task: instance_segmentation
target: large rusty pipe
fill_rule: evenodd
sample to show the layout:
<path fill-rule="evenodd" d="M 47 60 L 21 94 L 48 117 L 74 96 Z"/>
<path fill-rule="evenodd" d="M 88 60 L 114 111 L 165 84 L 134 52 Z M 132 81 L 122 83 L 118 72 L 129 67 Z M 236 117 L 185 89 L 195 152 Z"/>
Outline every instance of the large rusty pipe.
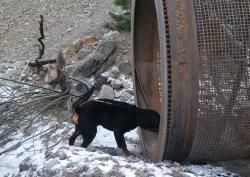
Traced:
<path fill-rule="evenodd" d="M 194 0 L 134 0 L 132 5 L 133 61 L 133 71 L 137 105 L 157 110 L 161 115 L 160 129 L 158 133 L 141 130 L 141 141 L 146 155 L 154 161 L 159 161 L 165 159 L 180 161 L 205 161 L 226 160 L 236 158 L 248 158 L 250 154 L 250 134 L 248 130 L 250 126 L 250 102 L 249 98 L 250 86 L 250 51 L 249 47 L 250 7 L 250 2 L 244 1 L 230 4 L 216 0 L 208 1 Z M 241 114 L 236 112 L 242 109 L 245 110 Z M 228 140 L 232 136 L 237 139 Z M 236 137 L 241 138 L 239 141 Z"/>

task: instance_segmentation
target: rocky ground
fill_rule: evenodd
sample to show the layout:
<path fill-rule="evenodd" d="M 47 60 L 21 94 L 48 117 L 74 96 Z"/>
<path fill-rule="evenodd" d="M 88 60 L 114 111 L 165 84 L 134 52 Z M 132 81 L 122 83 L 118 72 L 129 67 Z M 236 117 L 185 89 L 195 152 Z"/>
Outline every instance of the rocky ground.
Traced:
<path fill-rule="evenodd" d="M 130 66 L 131 55 L 130 34 L 106 30 L 103 25 L 111 20 L 108 14 L 110 11 L 121 12 L 119 8 L 113 5 L 112 0 L 77 0 L 73 2 L 68 0 L 56 0 L 52 1 L 44 0 L 33 1 L 29 0 L 0 0 L 0 7 L 0 76 L 37 84 L 47 88 L 59 89 L 58 84 L 53 86 L 55 66 L 51 65 L 44 68 L 44 75 L 35 73 L 29 67 L 25 68 L 25 62 L 35 59 L 38 54 L 38 49 L 34 47 L 39 36 L 38 23 L 40 14 L 44 15 L 45 39 L 45 55 L 43 59 L 56 59 L 60 50 L 66 61 L 66 73 L 82 80 L 90 86 L 101 76 L 106 78 L 106 85 L 100 86 L 100 91 L 95 93 L 95 97 L 115 99 L 132 103 L 134 102 L 133 89 Z M 0 141 L 0 176 L 127 176 L 208 176 L 239 176 L 239 174 L 247 176 L 250 168 L 249 162 L 240 160 L 231 162 L 222 162 L 212 165 L 186 165 L 168 161 L 154 163 L 144 157 L 140 147 L 139 138 L 136 130 L 126 134 L 126 140 L 130 149 L 137 157 L 125 157 L 116 152 L 115 143 L 112 132 L 107 131 L 98 126 L 98 134 L 94 141 L 88 149 L 79 148 L 82 139 L 78 138 L 75 147 L 68 147 L 68 138 L 73 130 L 72 124 L 67 121 L 57 124 L 69 114 L 65 107 L 59 105 L 55 111 L 37 116 L 37 110 L 33 110 L 32 114 L 27 116 L 27 120 L 32 120 L 28 127 L 21 122 L 9 135 Z M 13 93 L 19 95 L 16 91 L 23 91 L 21 86 L 6 85 L 0 80 L 0 106 Z M 86 73 L 77 72 L 78 67 L 87 67 L 91 61 L 98 59 L 101 63 L 101 67 L 96 68 L 96 72 L 86 77 Z M 0 136 L 12 125 L 0 122 Z M 16 145 L 21 141 L 26 141 L 7 153 L 1 153 L 5 150 Z M 29 89 L 34 92 L 33 87 L 24 87 Z M 109 47 L 103 47 L 107 41 Z M 95 67 L 90 64 L 90 68 Z M 38 89 L 36 93 L 42 91 Z"/>

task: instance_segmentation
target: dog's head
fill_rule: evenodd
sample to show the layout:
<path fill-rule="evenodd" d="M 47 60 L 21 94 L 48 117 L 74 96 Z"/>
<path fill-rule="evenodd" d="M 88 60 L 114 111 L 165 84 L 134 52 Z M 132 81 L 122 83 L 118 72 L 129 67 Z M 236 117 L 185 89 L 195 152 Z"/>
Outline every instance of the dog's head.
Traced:
<path fill-rule="evenodd" d="M 73 124 L 77 125 L 79 122 L 79 115 L 75 112 L 74 111 L 71 117 L 71 120 Z"/>
<path fill-rule="evenodd" d="M 88 91 L 81 96 L 73 103 L 71 107 L 72 110 L 72 114 L 71 119 L 72 121 L 76 126 L 79 122 L 79 114 L 77 114 L 77 110 L 82 103 L 83 103 L 90 98 L 92 94 L 93 94 L 95 86 L 92 86 Z"/>

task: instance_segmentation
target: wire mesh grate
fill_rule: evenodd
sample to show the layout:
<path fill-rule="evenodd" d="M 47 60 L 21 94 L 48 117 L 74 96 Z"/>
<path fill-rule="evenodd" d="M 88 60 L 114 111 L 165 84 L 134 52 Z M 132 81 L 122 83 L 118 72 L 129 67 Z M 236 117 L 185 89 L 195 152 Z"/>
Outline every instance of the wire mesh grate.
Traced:
<path fill-rule="evenodd" d="M 201 157 L 205 160 L 219 160 L 246 157 L 250 157 L 250 148 L 249 144 L 250 140 L 250 77 L 250 0 L 193 0 L 196 21 L 198 44 L 200 61 L 199 62 L 199 75 L 198 110 L 198 122 L 197 131 L 192 150 L 188 159 L 197 160 Z"/>

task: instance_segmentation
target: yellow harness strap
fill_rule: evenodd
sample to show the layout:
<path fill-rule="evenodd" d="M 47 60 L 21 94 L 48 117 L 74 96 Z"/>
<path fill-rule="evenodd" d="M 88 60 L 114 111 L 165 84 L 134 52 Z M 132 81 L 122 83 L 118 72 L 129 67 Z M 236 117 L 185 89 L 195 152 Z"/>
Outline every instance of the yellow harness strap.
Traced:
<path fill-rule="evenodd" d="M 101 103 L 107 103 L 101 100 L 97 99 L 93 101 Z"/>

